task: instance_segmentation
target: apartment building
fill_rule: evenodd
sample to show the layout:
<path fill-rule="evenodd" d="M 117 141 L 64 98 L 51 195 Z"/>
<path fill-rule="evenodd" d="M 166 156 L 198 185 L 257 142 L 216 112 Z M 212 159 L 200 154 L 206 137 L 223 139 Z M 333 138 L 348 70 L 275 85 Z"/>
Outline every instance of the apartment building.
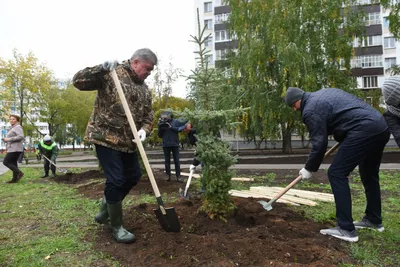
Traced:
<path fill-rule="evenodd" d="M 389 10 L 384 10 L 380 4 L 372 4 L 370 0 L 357 0 L 358 4 L 363 6 L 364 11 L 367 15 L 366 20 L 366 32 L 367 38 L 361 41 L 362 45 L 360 47 L 360 40 L 355 38 L 353 44 L 355 51 L 355 58 L 351 61 L 352 73 L 357 79 L 358 88 L 365 90 L 377 89 L 381 87 L 385 79 L 389 74 L 388 69 L 400 63 L 400 55 L 399 44 L 394 38 L 389 29 L 389 22 L 387 18 L 389 14 Z M 218 66 L 218 61 L 223 59 L 228 49 L 237 48 L 237 42 L 228 34 L 226 24 L 231 10 L 229 6 L 225 5 L 223 0 L 195 0 L 195 9 L 199 9 L 201 28 L 206 27 L 206 34 L 211 34 L 206 44 L 211 54 L 209 61 L 210 66 Z"/>

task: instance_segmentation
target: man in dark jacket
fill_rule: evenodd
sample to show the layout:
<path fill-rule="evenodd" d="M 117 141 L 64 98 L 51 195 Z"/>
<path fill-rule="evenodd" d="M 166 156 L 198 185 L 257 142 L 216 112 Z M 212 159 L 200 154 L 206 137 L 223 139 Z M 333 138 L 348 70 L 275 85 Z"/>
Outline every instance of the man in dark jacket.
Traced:
<path fill-rule="evenodd" d="M 174 161 L 176 176 L 176 180 L 179 182 L 183 182 L 180 175 L 180 167 L 179 142 L 179 132 L 183 131 L 186 127 L 186 122 L 181 122 L 173 118 L 173 113 L 168 111 L 162 113 L 158 125 L 158 135 L 162 140 L 162 145 L 164 154 L 165 164 L 165 170 L 167 177 L 167 181 L 171 181 L 171 166 L 170 168 L 171 160 L 171 153 L 172 153 Z"/>
<path fill-rule="evenodd" d="M 81 91 L 90 91 L 97 90 L 97 95 L 94 107 L 86 129 L 85 139 L 95 145 L 97 156 L 106 176 L 104 195 L 100 205 L 100 212 L 95 216 L 95 221 L 102 224 L 109 224 L 116 242 L 127 243 L 135 242 L 136 238 L 134 234 L 126 230 L 123 226 L 122 202 L 131 189 L 137 184 L 141 176 L 141 170 L 138 157 L 136 142 L 144 141 L 153 128 L 153 120 L 152 99 L 151 93 L 144 81 L 150 74 L 157 62 L 157 57 L 150 49 L 144 48 L 134 52 L 130 59 L 119 64 L 115 61 L 107 61 L 102 64 L 86 68 L 76 73 L 73 78 L 73 85 Z M 114 69 L 117 73 L 129 107 L 134 117 L 134 121 L 138 130 L 139 140 L 135 140 L 115 85 L 110 72 Z"/>
<path fill-rule="evenodd" d="M 45 174 L 40 178 L 45 178 L 49 176 L 49 169 L 51 169 L 53 179 L 56 175 L 56 166 L 53 164 L 56 164 L 56 159 L 58 155 L 59 150 L 56 144 L 49 135 L 45 135 L 39 144 L 38 148 L 41 154 L 48 158 L 44 158 L 44 168 Z M 49 162 L 50 159 L 52 163 Z"/>
<path fill-rule="evenodd" d="M 396 142 L 400 148 L 400 76 L 394 76 L 386 79 L 382 86 L 382 92 L 386 106 L 386 109 L 383 115 Z"/>
<path fill-rule="evenodd" d="M 332 134 L 341 144 L 337 153 L 328 171 L 328 176 L 335 199 L 336 208 L 337 228 L 323 229 L 319 232 L 324 235 L 330 235 L 351 242 L 358 242 L 358 236 L 355 229 L 368 228 L 383 231 L 381 212 L 381 197 L 379 179 L 379 171 L 383 150 L 389 139 L 390 134 L 384 118 L 379 112 L 365 102 L 351 94 L 335 88 L 322 89 L 313 93 L 305 92 L 299 88 L 291 87 L 287 90 L 285 101 L 295 111 L 300 111 L 304 122 L 308 128 L 311 140 L 312 148 L 305 166 L 299 172 L 303 179 L 308 179 L 320 168 L 328 143 L 328 136 Z M 366 194 L 367 203 L 364 217 L 361 221 L 353 222 L 351 197 L 348 176 L 359 165 L 359 172 Z"/>

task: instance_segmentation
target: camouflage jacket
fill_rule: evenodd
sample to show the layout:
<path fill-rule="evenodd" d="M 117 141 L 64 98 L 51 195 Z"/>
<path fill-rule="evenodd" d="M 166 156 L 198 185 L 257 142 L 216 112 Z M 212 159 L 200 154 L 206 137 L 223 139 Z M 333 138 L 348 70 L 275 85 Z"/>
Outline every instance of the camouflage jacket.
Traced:
<path fill-rule="evenodd" d="M 73 83 L 76 88 L 83 91 L 98 90 L 95 102 L 94 109 L 90 117 L 85 134 L 85 140 L 100 145 L 123 152 L 134 152 L 137 148 L 136 144 L 132 141 L 134 138 L 114 83 L 112 77 L 108 71 L 103 70 L 102 65 L 85 68 L 74 75 L 73 79 Z M 137 129 L 144 129 L 148 136 L 152 130 L 153 124 L 152 97 L 147 85 L 140 81 L 135 74 L 130 68 L 128 60 L 117 66 L 116 71 L 129 106 Z"/>

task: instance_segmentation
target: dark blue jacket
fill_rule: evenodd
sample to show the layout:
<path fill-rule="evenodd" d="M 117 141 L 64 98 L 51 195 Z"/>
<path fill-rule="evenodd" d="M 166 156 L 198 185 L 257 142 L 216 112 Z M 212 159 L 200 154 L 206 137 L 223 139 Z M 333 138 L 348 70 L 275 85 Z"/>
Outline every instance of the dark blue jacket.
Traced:
<path fill-rule="evenodd" d="M 388 127 L 382 115 L 374 108 L 362 100 L 351 94 L 339 89 L 333 88 L 327 88 L 312 93 L 306 92 L 303 96 L 300 108 L 303 120 L 309 131 L 312 147 L 305 168 L 309 171 L 314 172 L 318 170 L 327 148 L 328 140 L 328 135 L 333 135 L 336 140 L 341 142 L 348 136 L 356 137 L 361 136 L 375 136 L 385 131 Z"/>
<path fill-rule="evenodd" d="M 393 114 L 389 111 L 385 111 L 383 115 L 387 123 L 391 133 L 393 136 L 398 146 L 400 147 L 400 118 Z"/>
<path fill-rule="evenodd" d="M 179 132 L 185 129 L 186 127 L 186 123 L 187 121 L 183 123 L 175 119 L 173 119 L 167 123 L 170 123 L 168 124 L 158 124 L 158 136 L 163 139 L 162 140 L 162 146 L 165 147 L 175 147 L 180 145 L 179 140 Z"/>

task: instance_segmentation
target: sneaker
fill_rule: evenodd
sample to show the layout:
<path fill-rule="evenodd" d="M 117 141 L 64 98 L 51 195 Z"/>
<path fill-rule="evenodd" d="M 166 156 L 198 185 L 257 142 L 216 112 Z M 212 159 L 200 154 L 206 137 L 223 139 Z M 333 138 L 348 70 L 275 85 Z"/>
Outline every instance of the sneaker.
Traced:
<path fill-rule="evenodd" d="M 326 229 L 322 229 L 321 228 L 320 233 L 324 235 L 329 235 L 337 238 L 343 240 L 350 242 L 356 242 L 359 240 L 358 237 L 356 230 L 350 231 L 349 231 L 342 229 L 338 226 L 337 227 Z"/>
<path fill-rule="evenodd" d="M 384 230 L 384 226 L 381 224 L 375 224 L 371 222 L 366 218 L 365 217 L 360 221 L 355 221 L 353 222 L 356 229 L 362 229 L 366 228 L 375 230 L 379 232 L 383 232 Z"/>

